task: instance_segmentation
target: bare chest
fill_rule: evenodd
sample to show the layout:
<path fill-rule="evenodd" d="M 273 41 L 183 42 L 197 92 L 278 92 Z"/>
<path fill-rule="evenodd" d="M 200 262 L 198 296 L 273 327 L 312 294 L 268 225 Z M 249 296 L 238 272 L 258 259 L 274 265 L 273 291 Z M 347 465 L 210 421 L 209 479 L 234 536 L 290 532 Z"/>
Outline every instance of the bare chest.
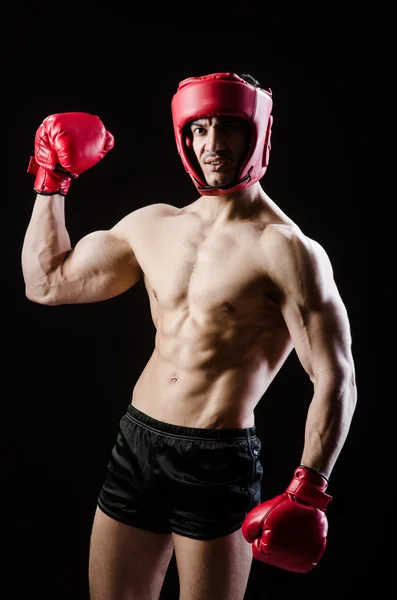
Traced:
<path fill-rule="evenodd" d="M 174 310 L 184 305 L 211 315 L 212 311 L 232 313 L 238 311 L 241 318 L 246 312 L 253 315 L 264 307 L 264 299 L 270 287 L 270 283 L 266 280 L 260 254 L 259 239 L 259 232 L 250 224 L 241 223 L 216 229 L 174 219 L 165 224 L 141 254 L 140 261 L 144 271 L 146 286 L 151 297 L 165 309 Z"/>

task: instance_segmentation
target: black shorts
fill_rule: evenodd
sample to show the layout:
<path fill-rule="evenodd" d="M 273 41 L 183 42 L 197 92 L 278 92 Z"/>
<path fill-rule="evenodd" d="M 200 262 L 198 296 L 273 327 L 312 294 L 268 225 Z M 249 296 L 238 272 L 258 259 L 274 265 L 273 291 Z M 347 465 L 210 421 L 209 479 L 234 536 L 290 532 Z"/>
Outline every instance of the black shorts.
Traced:
<path fill-rule="evenodd" d="M 129 405 L 126 414 L 120 419 L 120 430 L 107 467 L 107 474 L 98 498 L 98 505 L 107 515 L 126 524 L 156 533 L 164 534 L 173 532 L 190 538 L 208 540 L 229 534 L 239 529 L 247 513 L 260 502 L 263 469 L 259 459 L 261 444 L 255 433 L 255 427 L 238 429 L 210 429 L 178 426 L 158 421 Z"/>

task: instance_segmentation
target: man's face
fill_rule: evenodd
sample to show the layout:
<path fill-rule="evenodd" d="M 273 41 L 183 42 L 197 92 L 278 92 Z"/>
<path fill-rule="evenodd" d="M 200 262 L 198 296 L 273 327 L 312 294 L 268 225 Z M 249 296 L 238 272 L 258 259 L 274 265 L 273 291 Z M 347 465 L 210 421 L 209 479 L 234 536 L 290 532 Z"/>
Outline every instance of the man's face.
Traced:
<path fill-rule="evenodd" d="M 235 117 L 214 116 L 203 118 L 194 121 L 189 125 L 192 138 L 192 147 L 196 158 L 208 185 L 214 187 L 221 187 L 233 185 L 236 181 L 237 175 L 248 150 L 249 138 L 249 125 L 245 120 Z"/>

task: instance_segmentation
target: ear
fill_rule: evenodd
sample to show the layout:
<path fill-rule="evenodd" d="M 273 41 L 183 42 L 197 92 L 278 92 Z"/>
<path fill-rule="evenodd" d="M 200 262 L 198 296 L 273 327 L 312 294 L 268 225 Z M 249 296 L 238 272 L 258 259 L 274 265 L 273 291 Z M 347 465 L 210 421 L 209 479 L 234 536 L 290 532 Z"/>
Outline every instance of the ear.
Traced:
<path fill-rule="evenodd" d="M 190 125 L 190 123 L 189 123 L 184 126 L 183 131 L 183 136 L 187 149 L 190 150 L 192 149 L 192 133 Z"/>

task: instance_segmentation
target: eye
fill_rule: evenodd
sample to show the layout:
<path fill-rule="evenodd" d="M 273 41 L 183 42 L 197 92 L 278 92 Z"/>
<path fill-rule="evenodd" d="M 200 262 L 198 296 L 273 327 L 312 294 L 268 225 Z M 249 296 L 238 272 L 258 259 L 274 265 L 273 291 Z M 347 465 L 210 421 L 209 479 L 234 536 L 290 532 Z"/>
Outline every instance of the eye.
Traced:
<path fill-rule="evenodd" d="M 203 135 L 201 134 L 205 133 L 205 128 L 201 126 L 195 126 L 192 131 L 193 135 Z"/>
<path fill-rule="evenodd" d="M 230 122 L 226 124 L 226 131 L 231 134 L 240 133 L 245 131 L 244 125 L 240 122 Z"/>

